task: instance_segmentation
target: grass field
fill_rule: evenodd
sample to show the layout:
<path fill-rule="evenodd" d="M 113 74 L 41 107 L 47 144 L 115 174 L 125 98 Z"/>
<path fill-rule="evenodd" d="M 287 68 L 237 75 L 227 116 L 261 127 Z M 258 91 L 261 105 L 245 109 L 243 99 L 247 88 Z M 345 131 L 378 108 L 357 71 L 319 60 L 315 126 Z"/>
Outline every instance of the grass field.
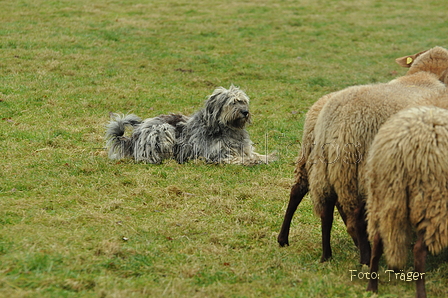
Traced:
<path fill-rule="evenodd" d="M 367 280 L 351 279 L 351 270 L 363 270 L 358 263 L 358 254 L 340 218 L 336 218 L 332 236 L 334 260 L 320 264 L 320 220 L 313 215 L 310 199 L 303 201 L 293 221 L 289 247 L 279 248 L 276 241 L 293 179 L 294 161 L 300 146 L 304 113 L 321 95 L 353 85 L 388 81 L 407 72 L 394 63 L 395 58 L 419 52 L 437 45 L 447 47 L 448 2 L 444 0 L 376 1 L 273 0 L 239 1 L 192 0 L 138 1 L 53 1 L 1 0 L 0 11 L 0 297 L 377 297 L 365 291 Z M 134 113 L 144 118 L 171 112 L 191 114 L 200 108 L 206 98 L 217 86 L 239 85 L 250 97 L 254 123 L 247 128 L 259 152 L 278 150 L 280 159 L 273 164 L 249 167 L 230 165 L 219 166 L 193 162 L 181 165 L 168 161 L 161 165 L 138 164 L 128 161 L 108 161 L 103 137 L 110 112 Z M 448 297 L 448 254 L 446 250 L 442 255 L 428 258 L 427 289 L 430 297 Z M 413 297 L 415 283 L 380 278 L 379 297 Z"/>

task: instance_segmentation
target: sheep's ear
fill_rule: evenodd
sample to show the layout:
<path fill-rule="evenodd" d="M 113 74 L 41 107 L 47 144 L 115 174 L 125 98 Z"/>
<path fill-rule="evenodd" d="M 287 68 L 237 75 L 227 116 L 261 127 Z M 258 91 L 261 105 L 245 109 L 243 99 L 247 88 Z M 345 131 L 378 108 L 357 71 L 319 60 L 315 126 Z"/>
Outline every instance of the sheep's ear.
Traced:
<path fill-rule="evenodd" d="M 429 50 L 427 50 L 416 54 L 408 56 L 403 56 L 405 57 L 398 58 L 395 60 L 397 64 L 401 65 L 399 66 L 410 68 L 413 63 L 417 57 L 424 53 L 428 51 Z"/>

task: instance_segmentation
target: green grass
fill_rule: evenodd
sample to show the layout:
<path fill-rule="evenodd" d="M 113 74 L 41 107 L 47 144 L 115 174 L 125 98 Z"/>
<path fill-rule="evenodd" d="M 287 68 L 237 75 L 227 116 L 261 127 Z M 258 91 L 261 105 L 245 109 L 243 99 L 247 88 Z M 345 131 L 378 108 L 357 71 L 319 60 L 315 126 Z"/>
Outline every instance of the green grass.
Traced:
<path fill-rule="evenodd" d="M 387 81 L 406 72 L 394 63 L 394 59 L 439 45 L 446 47 L 446 1 L 302 1 L 266 0 L 237 2 L 168 0 L 164 1 L 17 1 L 3 0 L 0 14 L 0 296 L 13 297 L 373 297 L 365 291 L 366 281 L 350 280 L 350 270 L 360 270 L 357 252 L 347 234 L 340 218 L 336 218 L 332 240 L 334 260 L 320 264 L 320 220 L 313 215 L 310 199 L 303 200 L 293 222 L 289 248 L 279 248 L 276 242 L 293 178 L 294 163 L 300 144 L 304 114 L 321 95 L 353 85 Z M 109 112 L 132 112 L 144 118 L 174 111 L 190 115 L 201 107 L 206 97 L 218 86 L 228 87 L 232 83 L 241 87 L 250 96 L 254 122 L 248 129 L 259 152 L 278 150 L 280 158 L 275 164 L 252 167 L 207 165 L 193 162 L 181 166 L 169 160 L 160 166 L 108 160 L 103 139 Z M 448 296 L 446 253 L 428 259 L 427 290 L 431 298 Z M 413 297 L 415 283 L 383 280 L 380 284 L 380 297 Z"/>

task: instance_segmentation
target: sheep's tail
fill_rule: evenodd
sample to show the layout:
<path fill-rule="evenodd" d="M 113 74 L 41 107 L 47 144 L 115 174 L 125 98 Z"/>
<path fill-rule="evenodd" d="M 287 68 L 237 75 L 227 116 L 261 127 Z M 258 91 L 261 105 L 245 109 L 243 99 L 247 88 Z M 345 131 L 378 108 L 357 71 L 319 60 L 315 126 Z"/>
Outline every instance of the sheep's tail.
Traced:
<path fill-rule="evenodd" d="M 386 198 L 386 200 L 394 200 L 398 208 L 386 210 L 383 218 L 383 222 L 380 223 L 380 228 L 385 232 L 381 233 L 384 235 L 383 241 L 384 245 L 384 252 L 388 265 L 392 268 L 404 268 L 406 264 L 408 251 L 410 244 L 410 237 L 412 229 L 411 230 L 409 215 L 409 210 L 407 207 L 407 197 L 406 192 L 401 191 L 394 194 L 393 197 Z"/>
<path fill-rule="evenodd" d="M 369 197 L 367 201 L 367 208 L 368 232 L 370 240 L 373 241 L 373 237 L 379 232 L 382 238 L 384 247 L 384 254 L 389 267 L 395 269 L 401 269 L 405 267 L 412 232 L 412 228 L 410 223 L 408 203 L 408 196 L 406 188 L 403 184 L 403 177 L 394 177 L 395 181 L 392 182 L 383 180 L 384 184 L 378 180 L 371 181 Z M 376 177 L 382 179 L 385 177 L 380 174 Z"/>
<path fill-rule="evenodd" d="M 125 131 L 127 126 L 135 127 L 141 124 L 142 120 L 134 114 L 125 115 L 127 116 L 111 113 L 111 120 L 107 126 L 106 137 L 106 146 L 109 150 L 108 154 L 110 159 L 120 159 L 133 156 L 134 147 L 133 142 L 130 138 L 124 136 Z"/>

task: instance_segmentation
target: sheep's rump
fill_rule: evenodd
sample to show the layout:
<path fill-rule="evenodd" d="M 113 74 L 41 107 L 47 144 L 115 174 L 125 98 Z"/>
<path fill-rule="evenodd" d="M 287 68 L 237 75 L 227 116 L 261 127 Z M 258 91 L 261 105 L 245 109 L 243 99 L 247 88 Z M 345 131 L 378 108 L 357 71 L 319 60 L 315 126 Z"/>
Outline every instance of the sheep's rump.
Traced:
<path fill-rule="evenodd" d="M 324 106 L 327 102 L 336 92 L 322 96 L 318 101 L 316 101 L 313 105 L 308 111 L 305 118 L 304 128 L 302 136 L 302 142 L 296 162 L 296 166 L 294 171 L 295 179 L 296 183 L 300 183 L 304 182 L 308 185 L 308 174 L 310 167 L 314 164 L 311 162 L 307 162 L 311 152 L 314 147 L 315 141 L 315 136 L 314 131 L 317 119 L 319 114 Z"/>
<path fill-rule="evenodd" d="M 394 268 L 404 268 L 412 229 L 425 232 L 424 240 L 430 252 L 435 254 L 448 245 L 448 110 L 432 107 L 414 107 L 400 112 L 389 119 L 380 129 L 370 149 L 366 167 L 368 193 L 367 208 L 368 231 L 371 242 L 377 232 L 382 236 L 387 263 Z"/>

